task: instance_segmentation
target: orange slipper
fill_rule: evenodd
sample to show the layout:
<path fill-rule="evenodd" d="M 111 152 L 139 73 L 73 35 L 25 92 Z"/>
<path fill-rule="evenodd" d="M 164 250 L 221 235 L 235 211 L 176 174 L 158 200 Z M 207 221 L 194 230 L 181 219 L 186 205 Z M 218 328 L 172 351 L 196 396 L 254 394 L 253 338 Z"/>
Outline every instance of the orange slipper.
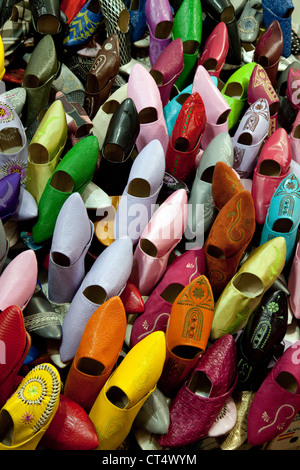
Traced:
<path fill-rule="evenodd" d="M 127 319 L 124 307 L 120 297 L 116 296 L 111 298 L 97 308 L 88 321 L 83 333 L 80 343 L 70 368 L 65 384 L 64 395 L 76 402 L 87 412 L 89 412 L 95 401 L 100 391 L 108 378 L 120 354 L 125 339 Z"/>
<path fill-rule="evenodd" d="M 220 161 L 216 164 L 212 180 L 212 191 L 213 201 L 216 208 L 220 211 L 225 204 L 234 196 L 238 193 L 244 190 L 244 189 L 236 172 L 230 167 L 225 163 Z"/>
<path fill-rule="evenodd" d="M 245 250 L 251 241 L 255 231 L 256 226 L 254 205 L 252 197 L 249 191 L 243 191 L 238 193 L 226 203 L 217 216 L 212 226 L 204 246 L 206 261 L 206 273 L 215 296 L 221 293 L 227 284 L 236 272 L 241 258 Z"/>
<path fill-rule="evenodd" d="M 195 367 L 200 357 L 206 349 L 211 329 L 214 313 L 214 300 L 212 290 L 207 278 L 203 274 L 191 282 L 177 297 L 173 303 L 166 331 L 166 358 L 164 368 L 160 379 L 159 386 L 162 392 L 171 397 L 175 395 L 181 386 Z"/>

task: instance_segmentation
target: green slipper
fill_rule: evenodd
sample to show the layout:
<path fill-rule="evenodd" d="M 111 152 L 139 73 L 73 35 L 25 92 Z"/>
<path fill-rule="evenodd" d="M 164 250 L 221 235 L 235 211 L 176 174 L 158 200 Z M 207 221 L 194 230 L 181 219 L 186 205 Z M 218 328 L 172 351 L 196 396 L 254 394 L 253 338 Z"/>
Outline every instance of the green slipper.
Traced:
<path fill-rule="evenodd" d="M 254 68 L 257 64 L 253 62 L 244 65 L 235 71 L 229 78 L 226 83 L 221 92 L 231 108 L 228 120 L 228 130 L 234 127 L 238 122 L 245 105 L 247 104 L 247 92 L 250 79 L 252 73 Z"/>
<path fill-rule="evenodd" d="M 53 234 L 57 217 L 64 203 L 70 195 L 76 192 L 82 193 L 88 184 L 92 179 L 96 166 L 99 155 L 99 144 L 96 136 L 90 135 L 82 139 L 69 150 L 59 163 L 47 183 L 40 199 L 38 207 L 38 219 L 32 230 L 33 241 L 37 244 L 41 244 L 50 238 Z"/>
<path fill-rule="evenodd" d="M 183 0 L 174 18 L 172 33 L 173 40 L 180 38 L 183 43 L 183 57 L 184 67 L 182 72 L 175 83 L 176 87 L 181 91 L 187 86 L 192 83 L 197 62 L 202 35 L 202 9 L 200 0 Z"/>

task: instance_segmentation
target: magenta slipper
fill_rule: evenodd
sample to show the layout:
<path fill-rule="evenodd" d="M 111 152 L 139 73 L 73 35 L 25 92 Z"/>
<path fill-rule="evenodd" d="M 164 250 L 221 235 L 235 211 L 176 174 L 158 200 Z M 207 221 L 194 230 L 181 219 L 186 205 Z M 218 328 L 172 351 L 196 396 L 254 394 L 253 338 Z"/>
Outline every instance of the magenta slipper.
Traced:
<path fill-rule="evenodd" d="M 173 303 L 179 293 L 190 283 L 200 275 L 205 273 L 205 254 L 203 248 L 196 248 L 185 252 L 171 263 L 168 268 L 162 279 L 150 295 L 145 303 L 145 311 L 137 317 L 133 324 L 131 333 L 130 342 L 132 347 L 146 336 L 155 331 L 161 331 L 166 332 L 167 325 Z"/>
<path fill-rule="evenodd" d="M 159 437 L 158 442 L 162 447 L 176 447 L 188 445 L 201 439 L 207 436 L 219 413 L 224 405 L 231 395 L 235 387 L 237 379 L 236 358 L 236 346 L 232 335 L 224 335 L 212 344 L 200 358 L 189 379 L 180 389 L 170 406 L 170 422 L 168 433 Z"/>
<path fill-rule="evenodd" d="M 259 388 L 254 397 L 249 410 L 247 431 L 249 444 L 253 446 L 259 446 L 270 441 L 287 429 L 300 409 L 300 375 L 298 341 L 286 349 L 282 356 L 278 360 Z"/>
<path fill-rule="evenodd" d="M 181 39 L 177 38 L 170 43 L 164 50 L 153 65 L 150 72 L 158 86 L 163 107 L 166 106 L 169 101 L 173 87 L 184 68 L 183 55 L 183 44 Z"/>

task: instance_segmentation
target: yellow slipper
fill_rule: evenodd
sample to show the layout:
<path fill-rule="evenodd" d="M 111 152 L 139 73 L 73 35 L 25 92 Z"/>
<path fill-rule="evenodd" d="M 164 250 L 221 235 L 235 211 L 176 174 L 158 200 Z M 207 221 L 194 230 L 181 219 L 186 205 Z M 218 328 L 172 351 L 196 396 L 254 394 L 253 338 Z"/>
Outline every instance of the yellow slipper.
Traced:
<path fill-rule="evenodd" d="M 280 275 L 284 267 L 286 259 L 286 242 L 284 237 L 277 237 L 268 241 L 254 250 L 246 261 L 225 287 L 215 306 L 214 316 L 211 331 L 211 339 L 215 340 L 226 334 L 234 334 L 244 328 L 251 314 L 259 304 L 263 295 L 267 291 Z"/>
<path fill-rule="evenodd" d="M 105 385 L 101 390 L 91 410 L 89 415 L 95 427 L 99 440 L 98 450 L 115 450 L 121 445 L 129 433 L 135 418 L 144 403 L 154 390 L 162 372 L 166 354 L 166 349 L 165 334 L 160 331 L 150 334 L 134 346 L 128 353 L 107 381 Z"/>
<path fill-rule="evenodd" d="M 0 80 L 2 80 L 5 73 L 5 56 L 4 47 L 1 35 L 0 37 Z"/>
<path fill-rule="evenodd" d="M 30 371 L 22 381 L 14 393 L 7 401 L 0 412 L 0 450 L 35 450 L 39 442 L 48 428 L 57 410 L 59 403 L 61 387 L 61 382 L 59 374 L 55 367 L 48 363 L 44 363 L 37 366 Z"/>
<path fill-rule="evenodd" d="M 26 188 L 32 195 L 38 204 L 48 180 L 52 175 L 58 163 L 67 140 L 67 127 L 66 116 L 61 100 L 56 100 L 51 105 L 43 117 L 28 147 L 28 157 L 27 180 Z"/>

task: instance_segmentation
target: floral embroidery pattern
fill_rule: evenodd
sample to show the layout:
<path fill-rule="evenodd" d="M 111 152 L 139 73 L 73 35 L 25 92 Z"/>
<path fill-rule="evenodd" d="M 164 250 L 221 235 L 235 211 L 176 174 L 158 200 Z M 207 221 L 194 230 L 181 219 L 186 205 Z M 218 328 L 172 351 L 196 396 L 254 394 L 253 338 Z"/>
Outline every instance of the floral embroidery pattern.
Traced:
<path fill-rule="evenodd" d="M 27 412 L 23 414 L 21 419 L 24 424 L 30 424 L 34 419 L 34 415 L 32 413 L 28 412 Z"/>
<path fill-rule="evenodd" d="M 2 122 L 3 123 L 7 123 L 14 119 L 14 115 L 12 109 L 6 104 L 1 103 L 0 106 L 0 119 Z"/>
<path fill-rule="evenodd" d="M 202 289 L 198 287 L 199 288 L 196 288 L 193 292 L 194 297 L 198 299 L 202 299 L 204 297 L 204 293 L 203 289 Z"/>
<path fill-rule="evenodd" d="M 279 307 L 278 303 L 274 302 L 270 302 L 268 306 L 269 311 L 273 313 L 277 313 L 275 312 L 279 311 Z"/>
<path fill-rule="evenodd" d="M 5 163 L 1 165 L 1 178 L 14 173 L 19 173 L 21 178 L 21 183 L 23 186 L 26 182 L 27 165 L 23 161 L 16 159 L 12 160 L 10 160 Z"/>

